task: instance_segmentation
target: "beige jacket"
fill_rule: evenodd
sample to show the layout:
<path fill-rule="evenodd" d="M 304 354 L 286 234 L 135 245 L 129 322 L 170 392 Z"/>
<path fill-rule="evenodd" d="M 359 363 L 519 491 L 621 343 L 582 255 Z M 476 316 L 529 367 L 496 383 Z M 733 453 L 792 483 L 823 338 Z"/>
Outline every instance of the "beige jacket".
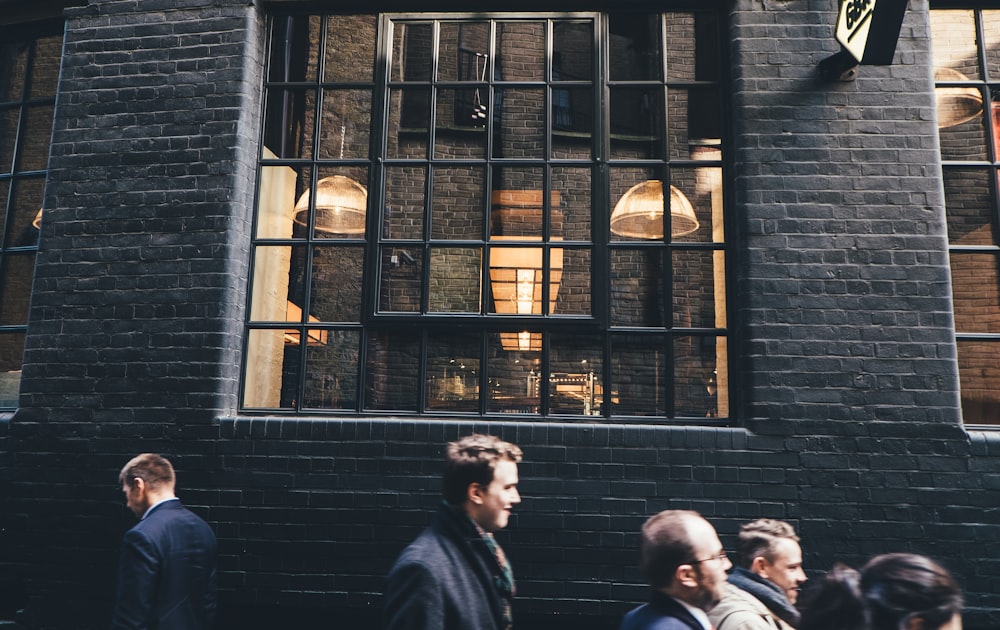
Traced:
<path fill-rule="evenodd" d="M 724 594 L 722 600 L 708 612 L 709 617 L 716 630 L 794 630 L 791 626 L 778 617 L 772 614 L 766 606 L 754 596 L 727 582 L 723 587 Z"/>

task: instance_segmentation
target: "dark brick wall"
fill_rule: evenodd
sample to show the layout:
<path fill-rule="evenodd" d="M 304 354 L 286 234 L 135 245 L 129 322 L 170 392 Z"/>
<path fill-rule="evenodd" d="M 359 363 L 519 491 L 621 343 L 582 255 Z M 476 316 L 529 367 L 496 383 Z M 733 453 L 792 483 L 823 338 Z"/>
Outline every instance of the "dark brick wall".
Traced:
<path fill-rule="evenodd" d="M 436 503 L 442 443 L 474 430 L 494 433 L 523 446 L 522 504 L 501 539 L 519 577 L 518 628 L 608 628 L 646 595 L 635 567 L 636 530 L 647 515 L 665 508 L 696 508 L 715 523 L 726 543 L 745 520 L 763 516 L 788 519 L 801 530 L 808 568 L 813 576 L 836 560 L 859 563 L 875 552 L 910 550 L 932 554 L 954 570 L 968 593 L 967 628 L 996 628 L 1000 621 L 996 539 L 1000 539 L 1000 435 L 961 429 L 925 1 L 911 1 L 894 65 L 864 67 L 855 83 L 821 83 L 815 66 L 838 49 L 833 39 L 834 5 L 826 0 L 736 0 L 731 11 L 733 123 L 736 349 L 733 410 L 743 426 L 734 428 L 497 422 L 480 424 L 388 418 L 294 419 L 235 416 L 259 110 L 262 17 L 256 8 L 227 0 L 98 0 L 70 12 L 19 410 L 10 421 L 0 420 L 0 571 L 27 586 L 32 626 L 93 629 L 107 626 L 120 536 L 132 524 L 115 483 L 118 468 L 136 451 L 162 451 L 176 462 L 180 498 L 210 521 L 219 536 L 222 597 L 219 628 L 375 626 L 383 577 L 394 558 L 425 524 Z"/>

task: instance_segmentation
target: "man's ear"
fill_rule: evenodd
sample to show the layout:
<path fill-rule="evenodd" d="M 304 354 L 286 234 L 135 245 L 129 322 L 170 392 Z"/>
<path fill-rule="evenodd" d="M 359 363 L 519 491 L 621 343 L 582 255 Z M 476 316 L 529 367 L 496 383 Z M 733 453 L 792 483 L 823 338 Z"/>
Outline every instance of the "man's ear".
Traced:
<path fill-rule="evenodd" d="M 766 579 L 770 579 L 768 574 L 771 564 L 764 556 L 756 556 L 753 560 L 750 566 L 751 572 Z"/>
<path fill-rule="evenodd" d="M 481 484 L 477 483 L 471 483 L 467 488 L 467 493 L 466 497 L 467 501 L 476 504 L 483 504 L 483 492 Z"/>
<path fill-rule="evenodd" d="M 686 588 L 698 588 L 698 576 L 692 564 L 683 564 L 679 566 L 675 572 L 674 581 Z"/>

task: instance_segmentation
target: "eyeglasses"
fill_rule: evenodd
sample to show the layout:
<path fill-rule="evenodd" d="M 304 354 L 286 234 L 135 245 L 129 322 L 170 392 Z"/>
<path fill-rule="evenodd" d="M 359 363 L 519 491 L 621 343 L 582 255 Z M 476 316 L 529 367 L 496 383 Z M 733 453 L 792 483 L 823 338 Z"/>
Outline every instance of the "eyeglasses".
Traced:
<path fill-rule="evenodd" d="M 690 561 L 690 564 L 699 564 L 715 560 L 720 561 L 727 560 L 728 556 L 726 551 L 722 550 L 719 554 L 703 559 Z"/>

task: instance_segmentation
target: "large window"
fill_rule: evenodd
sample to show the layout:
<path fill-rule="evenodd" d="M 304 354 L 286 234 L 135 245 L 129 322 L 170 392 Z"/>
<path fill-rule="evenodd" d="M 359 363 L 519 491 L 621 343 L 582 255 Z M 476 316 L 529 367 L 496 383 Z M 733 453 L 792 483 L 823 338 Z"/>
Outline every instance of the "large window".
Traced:
<path fill-rule="evenodd" d="M 963 418 L 966 424 L 1000 424 L 1000 241 L 998 237 L 998 172 L 1000 157 L 1000 11 L 967 10 L 935 10 L 931 12 L 933 60 L 952 278 Z"/>
<path fill-rule="evenodd" d="M 717 10 L 696 12 L 597 14 L 443 14 L 272 16 L 270 22 L 242 402 L 244 411 L 387 413 L 681 419 L 714 422 L 730 415 L 723 168 L 722 26 Z"/>
<path fill-rule="evenodd" d="M 16 407 L 33 276 L 42 214 L 42 205 L 62 44 L 62 23 L 35 28 L 23 26 L 0 28 L 0 213 L 2 231 L 0 245 L 0 408 Z"/>

